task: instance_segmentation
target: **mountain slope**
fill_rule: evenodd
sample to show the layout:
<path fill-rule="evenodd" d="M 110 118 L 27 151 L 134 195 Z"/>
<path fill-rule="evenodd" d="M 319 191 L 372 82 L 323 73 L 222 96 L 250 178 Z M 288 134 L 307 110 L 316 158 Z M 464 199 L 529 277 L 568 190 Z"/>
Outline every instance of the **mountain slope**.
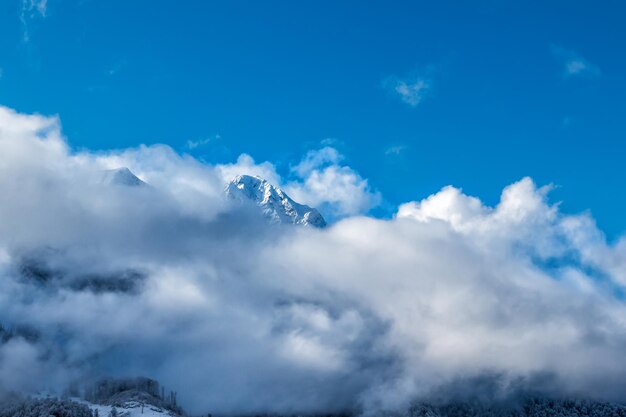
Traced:
<path fill-rule="evenodd" d="M 239 175 L 227 184 L 225 191 L 227 196 L 241 202 L 252 202 L 259 206 L 266 217 L 273 223 L 281 223 L 292 224 L 322 228 L 326 226 L 326 222 L 317 209 L 298 203 L 293 200 L 283 191 L 279 188 L 272 185 L 268 182 L 260 177 L 247 175 Z"/>
<path fill-rule="evenodd" d="M 127 167 L 120 167 L 122 168 L 113 169 L 104 171 L 102 177 L 102 183 L 109 185 L 138 186 L 142 186 L 146 185 L 146 183 L 133 174 Z"/>
<path fill-rule="evenodd" d="M 84 400 L 74 399 L 77 403 L 85 405 L 95 414 L 99 417 L 109 417 L 116 414 L 119 417 L 176 417 L 180 415 L 166 408 L 136 401 L 128 401 L 116 406 L 99 404 L 94 404 Z"/>

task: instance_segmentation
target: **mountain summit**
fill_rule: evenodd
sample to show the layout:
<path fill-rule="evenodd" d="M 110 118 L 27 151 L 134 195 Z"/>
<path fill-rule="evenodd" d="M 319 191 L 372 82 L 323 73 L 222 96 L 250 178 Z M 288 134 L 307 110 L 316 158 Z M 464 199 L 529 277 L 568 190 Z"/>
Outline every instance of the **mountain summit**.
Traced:
<path fill-rule="evenodd" d="M 326 222 L 317 209 L 304 205 L 298 203 L 293 200 L 283 191 L 279 188 L 272 185 L 265 180 L 257 176 L 243 175 L 239 175 L 227 184 L 225 191 L 227 196 L 239 201 L 251 201 L 260 207 L 264 215 L 269 218 L 272 223 L 288 223 L 321 228 L 326 226 Z"/>
<path fill-rule="evenodd" d="M 107 185 L 139 186 L 143 186 L 147 184 L 146 183 L 133 174 L 127 167 L 122 167 L 120 168 L 107 170 L 103 172 L 102 178 L 102 182 Z"/>

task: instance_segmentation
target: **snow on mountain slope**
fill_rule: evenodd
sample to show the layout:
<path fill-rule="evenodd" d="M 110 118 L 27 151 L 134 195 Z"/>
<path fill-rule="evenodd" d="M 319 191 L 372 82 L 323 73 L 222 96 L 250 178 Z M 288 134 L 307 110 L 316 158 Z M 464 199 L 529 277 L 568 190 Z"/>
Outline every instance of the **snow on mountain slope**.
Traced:
<path fill-rule="evenodd" d="M 239 175 L 227 184 L 225 191 L 227 196 L 239 201 L 251 201 L 260 207 L 264 215 L 269 218 L 272 223 L 288 223 L 321 228 L 326 226 L 326 222 L 317 209 L 297 203 L 279 188 L 272 185 L 260 177 L 247 175 Z"/>
<path fill-rule="evenodd" d="M 146 183 L 133 174 L 129 169 L 125 167 L 115 169 L 107 170 L 103 172 L 102 181 L 104 184 L 111 185 L 136 186 L 142 186 L 146 185 Z"/>
<path fill-rule="evenodd" d="M 30 408 L 40 410 L 47 408 L 61 408 L 66 410 L 63 416 L 79 416 L 81 409 L 77 407 L 71 407 L 75 404 L 88 407 L 92 417 L 180 417 L 185 414 L 184 412 L 178 413 L 162 406 L 157 405 L 155 401 L 141 401 L 137 399 L 131 399 L 123 401 L 116 401 L 115 405 L 111 404 L 104 404 L 92 402 L 80 397 L 60 397 L 47 393 L 41 393 L 28 397 L 30 398 L 15 403 L 19 409 L 26 409 Z M 0 416 L 6 415 L 6 404 L 0 403 Z"/>
<path fill-rule="evenodd" d="M 109 405 L 94 404 L 84 400 L 76 398 L 72 398 L 72 400 L 88 406 L 92 411 L 92 413 L 97 410 L 98 417 L 107 417 L 111 416 L 114 407 L 118 417 L 177 417 L 178 414 L 164 408 L 149 404 L 144 404 L 134 401 L 130 401 L 125 403 L 120 406 L 116 407 Z"/>

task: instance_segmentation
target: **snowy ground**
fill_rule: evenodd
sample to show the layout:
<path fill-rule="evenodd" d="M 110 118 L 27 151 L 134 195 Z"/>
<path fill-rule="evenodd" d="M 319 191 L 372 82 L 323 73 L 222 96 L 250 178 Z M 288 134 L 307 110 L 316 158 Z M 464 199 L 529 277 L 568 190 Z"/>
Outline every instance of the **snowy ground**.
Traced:
<path fill-rule="evenodd" d="M 116 406 L 117 417 L 180 417 L 180 415 L 172 411 L 155 405 L 144 403 L 134 400 L 130 400 L 123 402 L 123 406 Z M 113 406 L 92 403 L 81 398 L 71 396 L 68 400 L 81 404 L 87 405 L 93 412 L 98 411 L 98 417 L 110 417 Z M 43 391 L 32 396 L 36 399 L 59 398 L 58 395 L 47 391 Z"/>
<path fill-rule="evenodd" d="M 171 411 L 147 404 L 142 407 L 141 403 L 133 401 L 126 402 L 123 407 L 116 407 L 118 417 L 172 417 L 177 415 Z M 90 409 L 98 411 L 98 417 L 109 417 L 111 414 L 112 406 L 94 404 L 78 398 L 72 398 L 73 401 L 87 405 Z"/>

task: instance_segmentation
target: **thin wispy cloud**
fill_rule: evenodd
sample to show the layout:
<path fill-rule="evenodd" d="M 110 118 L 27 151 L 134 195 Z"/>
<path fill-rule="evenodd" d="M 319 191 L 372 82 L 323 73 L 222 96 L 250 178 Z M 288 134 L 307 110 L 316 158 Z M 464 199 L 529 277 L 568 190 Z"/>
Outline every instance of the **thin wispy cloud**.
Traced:
<path fill-rule="evenodd" d="M 329 137 L 321 140 L 320 143 L 323 146 L 332 146 L 343 145 L 343 142 L 337 138 Z"/>
<path fill-rule="evenodd" d="M 211 137 L 195 140 L 188 140 L 185 145 L 187 149 L 192 150 L 202 147 L 222 138 L 219 134 Z"/>
<path fill-rule="evenodd" d="M 43 17 L 46 17 L 47 9 L 47 0 L 22 0 L 23 9 L 28 11 L 28 12 L 32 13 L 36 12 Z"/>
<path fill-rule="evenodd" d="M 45 18 L 47 15 L 47 8 L 48 4 L 47 0 L 22 0 L 21 7 L 20 19 L 23 27 L 23 42 L 30 42 L 30 33 L 29 29 L 30 21 L 38 17 L 41 18 Z"/>
<path fill-rule="evenodd" d="M 558 46 L 553 45 L 551 48 L 554 55 L 560 59 L 561 59 L 563 67 L 563 75 L 568 78 L 571 77 L 583 76 L 590 77 L 596 77 L 601 75 L 600 68 L 590 62 L 575 51 Z"/>
<path fill-rule="evenodd" d="M 426 76 L 418 74 L 400 77 L 394 75 L 387 78 L 383 81 L 383 87 L 406 104 L 412 107 L 417 107 L 430 94 L 432 87 L 432 80 Z"/>
<path fill-rule="evenodd" d="M 430 88 L 430 82 L 424 79 L 409 80 L 393 79 L 391 88 L 402 101 L 411 106 L 415 107 L 421 103 L 426 96 Z"/>
<path fill-rule="evenodd" d="M 386 151 L 384 152 L 386 156 L 397 156 L 399 155 L 406 150 L 406 146 L 402 145 L 393 145 L 395 146 L 390 146 L 384 150 Z"/>
<path fill-rule="evenodd" d="M 106 74 L 110 77 L 117 75 L 126 65 L 128 63 L 124 60 L 121 60 L 110 67 L 106 72 Z"/>

